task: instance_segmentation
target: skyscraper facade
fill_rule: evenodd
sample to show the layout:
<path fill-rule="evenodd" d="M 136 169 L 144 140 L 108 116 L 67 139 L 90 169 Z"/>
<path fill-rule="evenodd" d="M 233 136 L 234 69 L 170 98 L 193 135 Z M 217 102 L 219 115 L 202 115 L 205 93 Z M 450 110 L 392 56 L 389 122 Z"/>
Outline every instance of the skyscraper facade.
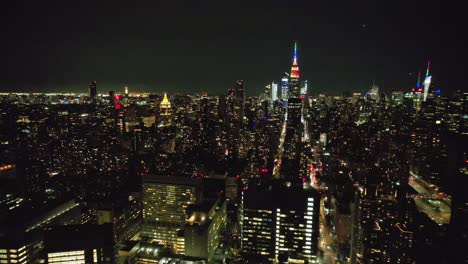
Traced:
<path fill-rule="evenodd" d="M 429 90 L 431 83 L 432 76 L 429 75 L 430 67 L 430 61 L 428 61 L 427 67 L 426 74 L 424 82 L 424 86 L 423 101 L 425 102 L 427 98 Z"/>
<path fill-rule="evenodd" d="M 282 263 L 295 260 L 300 261 L 307 261 L 307 263 L 316 263 L 318 248 L 320 195 L 316 190 L 306 190 L 291 188 L 281 185 L 275 185 L 264 190 L 253 189 L 244 191 L 242 195 L 240 214 L 241 236 L 241 248 L 244 253 L 277 261 Z"/>
<path fill-rule="evenodd" d="M 300 94 L 300 90 L 301 90 L 299 82 L 300 74 L 298 63 L 297 52 L 297 42 L 295 42 L 294 47 L 294 55 L 290 73 L 290 97 L 299 98 Z"/>
<path fill-rule="evenodd" d="M 189 205 L 197 203 L 197 185 L 191 180 L 186 178 L 173 176 L 151 175 L 146 175 L 144 179 L 143 188 L 143 218 L 142 237 L 149 242 L 157 242 L 163 244 L 177 253 L 183 253 L 185 245 L 184 239 L 180 232 L 185 224 L 187 219 L 186 213 L 186 209 Z"/>
<path fill-rule="evenodd" d="M 273 104 L 278 98 L 278 84 L 274 82 L 272 82 L 271 85 L 271 104 Z"/>
<path fill-rule="evenodd" d="M 289 80 L 288 76 L 284 76 L 281 80 L 281 99 L 286 100 L 288 99 L 289 95 Z"/>
<path fill-rule="evenodd" d="M 303 101 L 300 97 L 300 88 L 299 81 L 300 75 L 297 56 L 297 42 L 295 42 L 294 49 L 294 56 L 291 68 L 290 79 L 289 83 L 290 91 L 289 97 L 287 102 L 286 125 L 286 132 L 284 140 L 284 145 L 283 166 L 281 172 L 282 178 L 295 182 L 302 183 L 299 178 L 300 156 L 300 145 L 302 136 L 303 126 L 301 120 L 303 108 Z"/>
<path fill-rule="evenodd" d="M 96 82 L 94 79 L 89 85 L 89 95 L 91 102 L 95 103 L 96 98 L 97 94 L 97 89 Z"/>

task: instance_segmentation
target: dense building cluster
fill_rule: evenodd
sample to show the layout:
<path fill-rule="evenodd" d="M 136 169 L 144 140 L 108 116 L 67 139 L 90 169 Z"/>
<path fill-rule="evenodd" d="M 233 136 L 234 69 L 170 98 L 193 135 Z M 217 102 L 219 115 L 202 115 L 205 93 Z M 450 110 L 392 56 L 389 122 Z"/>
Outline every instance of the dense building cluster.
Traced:
<path fill-rule="evenodd" d="M 239 79 L 222 95 L 195 94 L 131 93 L 126 86 L 119 92 L 110 91 L 104 94 L 96 81 L 90 82 L 88 94 L 0 94 L 0 263 L 350 263 L 465 263 L 468 255 L 458 247 L 467 244 L 468 202 L 464 190 L 468 182 L 468 92 L 446 96 L 434 85 L 428 68 L 423 88 L 419 75 L 416 88 L 383 94 L 375 84 L 368 92 L 330 96 L 315 94 L 300 74 L 296 42 L 291 69 L 278 83 L 272 82 L 257 96 L 246 96 L 247 83 Z"/>

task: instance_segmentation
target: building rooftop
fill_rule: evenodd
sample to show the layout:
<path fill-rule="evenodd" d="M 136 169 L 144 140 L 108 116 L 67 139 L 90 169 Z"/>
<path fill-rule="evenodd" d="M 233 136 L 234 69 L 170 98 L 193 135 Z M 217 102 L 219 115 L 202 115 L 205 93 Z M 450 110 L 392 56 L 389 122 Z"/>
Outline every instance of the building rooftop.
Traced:
<path fill-rule="evenodd" d="M 194 186 L 196 185 L 196 181 L 191 178 L 181 176 L 177 176 L 157 175 L 145 175 L 143 178 L 143 182 L 146 183 L 168 184 L 181 185 Z"/>
<path fill-rule="evenodd" d="M 114 245 L 113 224 L 103 224 L 101 225 L 79 225 L 57 226 L 47 228 L 44 234 L 44 249 L 48 252 L 57 252 L 83 249 L 96 248 L 111 247 Z"/>

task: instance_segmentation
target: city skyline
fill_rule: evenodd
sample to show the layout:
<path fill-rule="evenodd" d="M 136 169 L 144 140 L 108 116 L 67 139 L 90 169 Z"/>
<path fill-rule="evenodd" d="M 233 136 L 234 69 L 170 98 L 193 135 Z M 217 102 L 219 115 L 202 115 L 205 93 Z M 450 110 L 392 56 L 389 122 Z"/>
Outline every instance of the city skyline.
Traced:
<path fill-rule="evenodd" d="M 461 69 L 457 65 L 458 55 L 455 49 L 444 48 L 450 45 L 462 45 L 457 41 L 457 16 L 445 17 L 450 9 L 444 7 L 438 10 L 431 6 L 412 3 L 407 5 L 393 4 L 378 6 L 366 3 L 339 6 L 310 4 L 299 1 L 288 5 L 278 1 L 268 5 L 248 6 L 238 4 L 225 7 L 205 2 L 190 5 L 168 4 L 136 4 L 130 5 L 82 4 L 71 8 L 59 4 L 46 6 L 8 3 L 9 13 L 5 30 L 11 37 L 1 45 L 6 54 L 1 74 L 0 92 L 86 92 L 89 80 L 97 80 L 101 89 L 113 91 L 128 85 L 132 91 L 147 92 L 169 92 L 222 94 L 235 79 L 243 79 L 246 84 L 246 94 L 255 95 L 266 85 L 288 70 L 290 58 L 283 55 L 292 50 L 293 41 L 298 40 L 303 77 L 309 81 L 310 91 L 340 94 L 344 91 L 366 91 L 374 81 L 386 92 L 396 89 L 410 90 L 416 82 L 418 70 L 424 70 L 427 59 L 432 61 L 433 83 L 449 94 L 459 89 L 462 83 Z M 436 10 L 440 16 L 417 20 L 417 14 L 434 14 Z"/>
<path fill-rule="evenodd" d="M 0 75 L 0 263 L 109 264 L 377 264 L 384 263 L 415 264 L 468 263 L 468 197 L 465 190 L 468 185 L 468 94 L 463 85 L 455 28 L 445 28 L 460 17 L 442 18 L 451 8 L 413 2 L 409 4 L 352 2 L 329 7 L 304 1 L 273 1 L 241 7 L 241 2 L 227 3 L 223 7 L 206 2 L 178 3 L 72 3 L 66 5 L 10 3 L 6 18 L 15 34 L 1 44 L 8 52 Z M 16 89 L 2 91 L 7 83 Z"/>

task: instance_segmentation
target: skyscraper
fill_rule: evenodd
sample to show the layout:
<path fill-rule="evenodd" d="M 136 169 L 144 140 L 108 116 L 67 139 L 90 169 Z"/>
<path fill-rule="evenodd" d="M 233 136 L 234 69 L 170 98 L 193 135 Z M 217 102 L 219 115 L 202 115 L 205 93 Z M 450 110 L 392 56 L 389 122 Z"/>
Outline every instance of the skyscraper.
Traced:
<path fill-rule="evenodd" d="M 95 103 L 97 93 L 96 80 L 93 80 L 89 85 L 89 96 L 92 103 Z"/>
<path fill-rule="evenodd" d="M 128 106 L 129 104 L 129 91 L 128 86 L 125 86 L 124 89 L 124 97 L 123 102 L 124 100 L 124 106 Z"/>
<path fill-rule="evenodd" d="M 177 253 L 184 253 L 184 238 L 179 234 L 186 222 L 186 208 L 191 204 L 195 204 L 197 200 L 198 189 L 195 182 L 184 177 L 156 175 L 146 175 L 144 179 L 143 188 L 143 218 L 142 237 L 149 242 L 156 241 L 170 248 Z"/>
<path fill-rule="evenodd" d="M 297 60 L 297 42 L 295 42 L 294 45 L 294 55 L 290 73 L 290 97 L 298 98 L 300 96 L 300 92 L 299 81 L 300 75 L 299 68 Z"/>
<path fill-rule="evenodd" d="M 302 183 L 299 178 L 300 154 L 300 145 L 302 136 L 303 128 L 301 121 L 303 107 L 303 100 L 300 99 L 300 94 L 299 79 L 300 75 L 299 68 L 297 61 L 297 42 L 295 42 L 294 49 L 294 56 L 290 76 L 290 92 L 286 109 L 287 109 L 286 134 L 284 140 L 283 166 L 280 173 L 283 178 L 293 182 Z"/>
<path fill-rule="evenodd" d="M 286 187 L 285 185 L 275 183 L 271 188 L 261 189 L 249 189 L 242 193 L 240 214 L 241 236 L 241 247 L 244 254 L 267 258 L 271 260 L 281 261 L 283 263 L 288 260 L 294 260 L 307 261 L 307 263 L 315 263 L 317 254 L 319 229 L 319 218 L 320 196 L 318 192 L 314 189 L 306 190 Z"/>
<path fill-rule="evenodd" d="M 238 160 L 241 146 L 241 140 L 240 135 L 243 128 L 244 110 L 244 84 L 242 80 L 237 80 L 235 88 L 228 89 L 226 100 L 226 117 L 225 121 L 226 141 L 225 153 L 227 164 L 227 170 L 229 174 L 235 174 L 238 166 L 236 164 Z"/>
<path fill-rule="evenodd" d="M 299 80 L 300 76 L 299 67 L 297 61 L 297 42 L 295 42 L 294 49 L 294 53 L 293 62 L 291 67 L 290 80 L 290 93 L 287 106 L 288 112 L 287 111 L 288 122 L 289 126 L 295 127 L 297 128 L 301 120 L 302 110 L 302 101 L 300 98 L 300 93 Z"/>
<path fill-rule="evenodd" d="M 273 104 L 273 102 L 277 100 L 278 96 L 277 97 L 278 88 L 278 84 L 274 82 L 272 82 L 271 85 L 271 104 Z"/>
<path fill-rule="evenodd" d="M 427 98 L 428 92 L 430 87 L 431 81 L 432 76 L 429 75 L 430 65 L 430 61 L 428 61 L 426 73 L 426 76 L 424 82 L 424 86 L 423 101 L 425 102 Z"/>
<path fill-rule="evenodd" d="M 235 106 L 234 104 L 236 114 L 242 122 L 242 121 L 244 117 L 244 106 L 245 102 L 244 87 L 244 81 L 242 80 L 237 80 L 236 82 L 236 86 L 234 91 L 235 95 Z"/>
<path fill-rule="evenodd" d="M 171 118 L 171 104 L 168 98 L 166 93 L 165 92 L 163 99 L 160 104 L 160 117 L 161 121 L 160 122 L 159 121 L 160 125 L 165 125 L 170 124 Z"/>
<path fill-rule="evenodd" d="M 301 88 L 300 94 L 300 98 L 303 99 L 307 97 L 308 91 L 308 81 L 306 80 L 304 80 Z"/>
<path fill-rule="evenodd" d="M 288 99 L 289 95 L 289 79 L 287 75 L 285 75 L 281 80 L 281 91 L 282 91 L 281 95 L 281 99 L 286 100 Z"/>

